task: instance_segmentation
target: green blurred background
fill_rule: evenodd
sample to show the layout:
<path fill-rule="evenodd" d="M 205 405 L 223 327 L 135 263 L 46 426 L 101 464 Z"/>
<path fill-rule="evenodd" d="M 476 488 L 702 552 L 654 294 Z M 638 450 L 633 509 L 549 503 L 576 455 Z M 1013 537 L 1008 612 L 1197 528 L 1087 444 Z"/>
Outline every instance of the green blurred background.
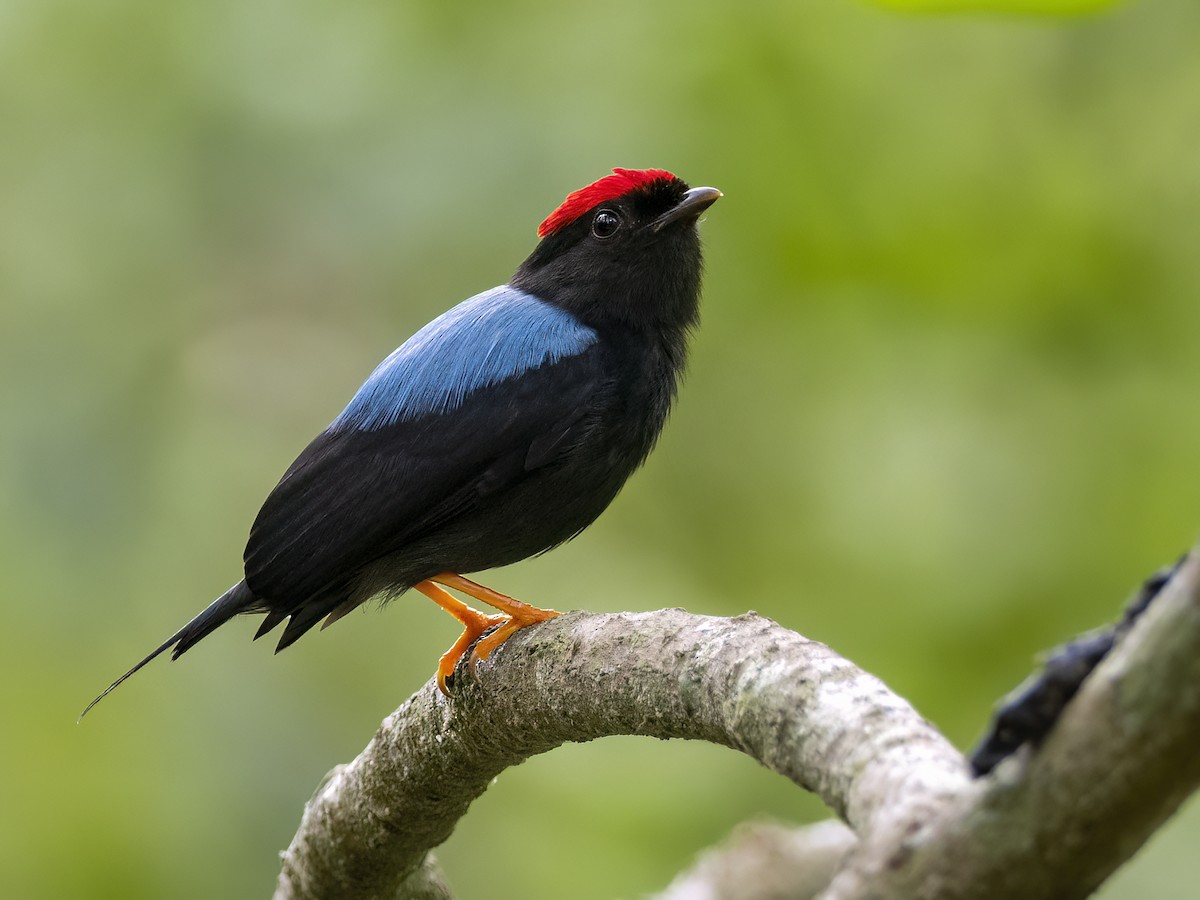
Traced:
<path fill-rule="evenodd" d="M 978 736 L 992 703 L 1026 674 L 1037 651 L 1111 618 L 1137 581 L 1189 545 L 1200 527 L 1200 356 L 1200 4 L 1144 0 L 1084 19 L 913 16 L 852 0 L 566 4 L 541 0 L 495 4 L 114 0 L 103 3 L 9 0 L 0 4 L 0 585 L 3 598 L 0 889 L 8 897 L 266 897 L 305 801 L 328 769 L 356 754 L 382 718 L 431 674 L 455 624 L 423 599 L 365 612 L 275 658 L 247 619 L 219 632 L 177 664 L 154 664 L 76 726 L 76 714 L 95 693 L 235 580 L 248 523 L 283 469 L 392 347 L 448 305 L 504 280 L 534 244 L 534 227 L 567 193 L 617 166 L 662 166 L 727 194 L 702 226 L 709 253 L 704 316 L 682 400 L 655 455 L 598 524 L 568 548 L 488 577 L 497 588 L 548 606 L 614 611 L 676 605 L 715 615 L 754 609 L 837 649 L 884 678 L 965 748 Z M 561 749 L 504 774 L 439 853 L 462 897 L 627 898 L 661 887 L 701 849 L 750 816 L 802 821 L 825 816 L 818 802 L 729 750 L 677 742 L 615 739 Z M 1200 809 L 1193 806 L 1108 885 L 1104 898 L 1194 898 Z"/>

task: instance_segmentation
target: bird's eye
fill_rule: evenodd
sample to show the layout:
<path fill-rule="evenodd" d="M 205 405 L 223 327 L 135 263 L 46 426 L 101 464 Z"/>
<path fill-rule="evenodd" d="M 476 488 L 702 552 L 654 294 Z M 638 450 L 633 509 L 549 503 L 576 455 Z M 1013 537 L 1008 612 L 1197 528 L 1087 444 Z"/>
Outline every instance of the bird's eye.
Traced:
<path fill-rule="evenodd" d="M 618 213 L 610 209 L 601 209 L 595 215 L 592 226 L 592 233 L 598 238 L 607 238 L 614 234 L 620 226 L 621 219 Z"/>

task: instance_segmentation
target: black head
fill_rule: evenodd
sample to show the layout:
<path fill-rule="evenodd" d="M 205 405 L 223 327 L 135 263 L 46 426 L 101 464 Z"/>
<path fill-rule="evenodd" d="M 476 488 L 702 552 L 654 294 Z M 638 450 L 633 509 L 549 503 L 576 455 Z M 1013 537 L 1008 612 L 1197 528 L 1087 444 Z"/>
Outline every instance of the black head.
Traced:
<path fill-rule="evenodd" d="M 702 259 L 696 224 L 699 215 L 722 195 L 716 188 L 692 188 L 667 171 L 615 169 L 613 174 L 571 194 L 539 228 L 540 243 L 513 276 L 512 285 L 566 309 L 588 324 L 620 323 L 636 327 L 687 329 L 697 318 Z"/>

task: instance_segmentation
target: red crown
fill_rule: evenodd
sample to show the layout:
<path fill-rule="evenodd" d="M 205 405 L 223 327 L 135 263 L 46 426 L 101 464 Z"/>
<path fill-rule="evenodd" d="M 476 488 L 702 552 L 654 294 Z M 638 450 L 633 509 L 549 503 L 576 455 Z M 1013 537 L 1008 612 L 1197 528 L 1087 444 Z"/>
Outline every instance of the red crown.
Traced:
<path fill-rule="evenodd" d="M 661 180 L 675 180 L 676 176 L 666 170 L 656 169 L 637 170 L 614 168 L 613 173 L 585 187 L 570 193 L 561 205 L 542 222 L 538 229 L 538 238 L 543 238 L 568 225 L 599 204 L 619 197 L 633 190 Z"/>

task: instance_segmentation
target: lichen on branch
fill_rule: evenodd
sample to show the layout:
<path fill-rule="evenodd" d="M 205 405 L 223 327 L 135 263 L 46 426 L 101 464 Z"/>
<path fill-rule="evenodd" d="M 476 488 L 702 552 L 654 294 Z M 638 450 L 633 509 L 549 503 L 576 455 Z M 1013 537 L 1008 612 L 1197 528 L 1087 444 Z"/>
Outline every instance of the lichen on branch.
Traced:
<path fill-rule="evenodd" d="M 759 832 L 712 855 L 668 891 L 714 889 L 756 855 L 813 875 L 819 866 L 820 900 L 1030 900 L 1084 897 L 1137 849 L 1200 783 L 1200 556 L 1194 551 L 1086 679 L 1040 746 L 1027 746 L 984 778 L 972 778 L 966 760 L 902 698 L 835 652 L 752 613 L 729 619 L 692 615 L 678 609 L 616 614 L 571 613 L 519 632 L 487 661 L 460 664 L 451 698 L 441 696 L 432 680 L 388 718 L 358 758 L 334 771 L 307 806 L 299 830 L 284 856 L 276 900 L 395 897 L 445 900 L 450 894 L 430 855 L 499 772 L 563 743 L 619 734 L 700 739 L 737 749 L 821 797 L 850 828 Z M 769 897 L 740 875 L 745 892 L 699 896 Z M 817 891 L 806 877 L 804 896 Z"/>
<path fill-rule="evenodd" d="M 670 609 L 647 613 L 569 614 L 521 631 L 489 660 L 460 666 L 451 699 L 441 696 L 431 681 L 387 719 L 359 758 L 335 771 L 306 808 L 301 827 L 284 857 L 276 898 L 396 896 L 397 887 L 421 866 L 427 852 L 445 840 L 469 805 L 502 770 L 563 743 L 620 734 L 705 740 L 737 749 L 820 796 L 855 828 L 872 830 L 904 821 L 906 812 L 938 805 L 969 783 L 967 764 L 934 728 L 880 682 L 824 646 L 752 613 L 727 620 Z"/>

